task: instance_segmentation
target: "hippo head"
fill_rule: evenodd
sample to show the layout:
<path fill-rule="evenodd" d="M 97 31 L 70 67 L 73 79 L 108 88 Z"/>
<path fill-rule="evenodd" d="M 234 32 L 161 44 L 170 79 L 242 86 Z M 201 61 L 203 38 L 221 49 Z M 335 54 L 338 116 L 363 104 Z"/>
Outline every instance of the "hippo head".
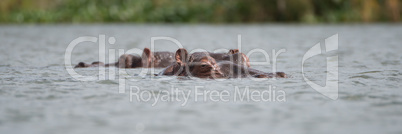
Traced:
<path fill-rule="evenodd" d="M 224 77 L 224 75 L 220 70 L 220 68 L 217 63 L 216 60 L 207 54 L 203 55 L 194 55 L 190 56 L 189 61 L 187 64 L 187 71 L 193 76 L 201 78 L 219 78 Z"/>
<path fill-rule="evenodd" d="M 124 55 L 121 55 L 118 61 L 117 63 L 116 61 L 116 66 L 120 68 L 133 68 L 142 67 L 142 58 L 140 56 L 136 55 L 126 54 L 122 54 Z"/>
<path fill-rule="evenodd" d="M 192 76 L 202 78 L 218 78 L 223 77 L 223 75 L 219 69 L 219 67 L 216 63 L 215 59 L 207 55 L 202 55 L 204 56 L 196 55 L 198 56 L 191 55 L 189 59 L 188 57 L 188 53 L 186 49 L 182 48 L 181 48 L 176 51 L 175 56 L 176 62 L 172 65 L 167 68 L 163 71 L 163 74 L 167 75 L 188 76 Z"/>
<path fill-rule="evenodd" d="M 191 75 L 196 77 L 203 78 L 220 78 L 224 77 L 224 75 L 220 70 L 220 68 L 216 62 L 215 59 L 209 56 L 205 56 L 197 59 L 193 59 L 191 63 L 188 64 L 189 71 L 191 72 Z"/>
<path fill-rule="evenodd" d="M 230 61 L 234 63 L 245 65 L 245 66 L 250 67 L 249 58 L 244 54 L 239 51 L 239 49 L 230 49 L 228 53 L 226 53 L 230 56 L 227 56 L 223 59 L 229 61 Z M 230 59 L 231 58 L 233 59 Z"/>
<path fill-rule="evenodd" d="M 136 55 L 131 55 L 131 59 L 132 57 L 131 61 L 132 61 L 131 67 L 134 68 L 143 67 L 142 58 L 140 56 Z"/>
<path fill-rule="evenodd" d="M 250 67 L 249 59 L 248 58 L 245 54 L 241 53 L 237 53 L 229 55 L 228 55 L 223 58 L 223 60 L 228 61 L 230 61 L 236 64 L 243 65 L 249 67 Z"/>
<path fill-rule="evenodd" d="M 83 62 L 79 62 L 74 68 L 83 68 L 91 66 L 89 65 L 91 64 L 87 64 Z"/>

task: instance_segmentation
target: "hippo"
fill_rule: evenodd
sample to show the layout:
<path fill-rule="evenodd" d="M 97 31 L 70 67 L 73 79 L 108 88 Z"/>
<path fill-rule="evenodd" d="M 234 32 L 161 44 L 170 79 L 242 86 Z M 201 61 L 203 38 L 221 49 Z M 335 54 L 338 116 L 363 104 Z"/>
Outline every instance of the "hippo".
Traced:
<path fill-rule="evenodd" d="M 164 51 L 154 52 L 152 53 L 149 48 L 145 48 L 143 53 L 142 56 L 142 67 L 149 68 L 163 68 L 168 66 L 174 62 L 175 62 L 175 57 L 174 59 L 175 53 L 171 52 Z"/>
<path fill-rule="evenodd" d="M 167 52 L 163 51 L 159 52 L 153 52 L 148 48 L 144 48 L 143 53 L 141 57 L 136 55 L 126 54 L 121 55 L 116 63 L 106 64 L 103 63 L 98 61 L 93 63 L 97 63 L 96 65 L 88 64 L 81 62 L 77 65 L 76 64 L 75 68 L 82 68 L 91 67 L 102 66 L 106 67 L 113 66 L 120 68 L 140 68 L 138 67 L 150 68 L 154 67 L 157 68 L 161 68 L 166 67 L 175 62 L 174 56 L 175 54 L 171 52 Z"/>
<path fill-rule="evenodd" d="M 75 67 L 75 68 L 79 68 L 94 67 L 104 66 L 106 65 L 102 62 L 97 61 L 95 62 L 90 63 L 92 64 L 87 64 L 83 62 L 79 62 Z"/>
<path fill-rule="evenodd" d="M 209 56 L 213 58 L 217 61 L 230 61 L 236 64 L 243 65 L 250 67 L 249 59 L 245 54 L 241 53 L 240 53 L 238 49 L 230 49 L 228 53 L 221 53 L 203 52 L 196 52 L 192 54 L 191 53 L 190 62 L 191 62 L 193 57 L 200 57 Z"/>
<path fill-rule="evenodd" d="M 281 72 L 272 73 L 268 73 L 247 67 L 247 66 L 237 64 L 233 62 L 229 61 L 216 61 L 212 56 L 204 55 L 200 56 L 200 55 L 193 56 L 188 57 L 187 49 L 182 48 L 177 50 L 175 55 L 176 61 L 162 71 L 159 75 L 166 75 L 187 76 L 191 76 L 201 78 L 243 78 L 251 76 L 257 78 L 271 78 L 276 77 L 281 78 L 285 78 L 287 77 L 285 73 Z"/>
<path fill-rule="evenodd" d="M 122 55 L 121 55 L 116 63 L 112 64 L 107 64 L 110 66 L 114 66 L 120 68 L 138 68 L 143 66 L 142 59 L 143 58 L 137 55 L 125 54 L 124 54 Z M 146 50 L 144 49 L 144 51 L 148 51 Z"/>
<path fill-rule="evenodd" d="M 241 53 L 240 53 L 238 49 L 230 49 L 228 53 L 222 53 L 202 52 L 196 52 L 192 54 L 191 55 L 189 59 L 188 58 L 188 53 L 186 49 L 180 49 L 176 52 L 176 56 L 182 52 L 184 57 L 186 57 L 185 61 L 188 62 L 192 62 L 195 58 L 200 57 L 209 56 L 213 58 L 214 60 L 219 61 L 230 61 L 236 64 L 245 65 L 245 66 L 250 67 L 249 60 L 248 58 L 245 54 Z M 179 65 L 178 62 L 174 62 L 160 73 L 162 75 L 174 75 L 177 71 L 183 65 Z M 176 57 L 176 61 L 181 59 L 179 59 Z M 183 64 L 185 63 L 183 62 L 179 62 Z"/>
<path fill-rule="evenodd" d="M 159 75 L 166 75 L 170 76 L 174 75 L 181 76 L 185 76 L 185 72 L 184 69 L 186 66 L 187 61 L 188 63 L 188 53 L 186 49 L 181 48 L 176 51 L 175 56 L 176 61 L 174 62 L 163 70 L 163 71 L 158 74 Z"/>

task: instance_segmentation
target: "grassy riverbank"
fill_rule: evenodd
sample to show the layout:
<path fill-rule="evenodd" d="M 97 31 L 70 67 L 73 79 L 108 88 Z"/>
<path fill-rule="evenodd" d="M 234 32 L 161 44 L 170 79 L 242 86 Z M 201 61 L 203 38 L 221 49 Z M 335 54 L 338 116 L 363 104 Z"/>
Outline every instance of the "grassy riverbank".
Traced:
<path fill-rule="evenodd" d="M 0 23 L 90 23 L 94 22 L 98 23 L 117 22 L 154 23 L 253 23 L 276 22 L 328 23 L 367 22 L 400 22 L 402 2 L 399 0 L 330 0 L 326 1 L 320 0 L 269 0 L 265 1 L 259 0 L 206 0 L 204 1 L 194 0 L 112 0 L 13 0 L 0 0 Z"/>

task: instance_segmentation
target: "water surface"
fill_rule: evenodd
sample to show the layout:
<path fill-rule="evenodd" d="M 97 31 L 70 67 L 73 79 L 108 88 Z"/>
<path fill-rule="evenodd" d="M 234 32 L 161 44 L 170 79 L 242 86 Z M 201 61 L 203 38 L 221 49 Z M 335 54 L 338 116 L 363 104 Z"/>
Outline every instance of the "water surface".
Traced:
<path fill-rule="evenodd" d="M 0 59 L 0 133 L 181 133 L 185 134 L 192 133 L 309 133 L 402 133 L 402 108 L 401 75 L 402 27 L 398 25 L 250 25 L 145 25 L 112 24 L 108 25 L 0 25 L 1 54 Z M 249 79 L 211 80 L 192 78 L 183 78 L 160 76 L 155 77 L 149 72 L 141 73 L 142 69 L 127 69 L 128 75 L 126 93 L 118 93 L 119 80 L 91 80 L 83 82 L 75 79 L 67 73 L 64 64 L 64 53 L 71 41 L 82 36 L 90 36 L 99 37 L 100 33 L 108 37 L 115 37 L 116 41 L 114 45 L 107 45 L 107 49 L 125 49 L 150 47 L 151 37 L 162 36 L 176 38 L 187 50 L 204 49 L 209 51 L 236 48 L 239 34 L 242 38 L 242 51 L 246 53 L 256 48 L 265 50 L 272 60 L 272 50 L 286 49 L 285 53 L 280 54 L 277 59 L 277 70 L 285 72 L 293 77 L 285 79 L 268 79 L 260 81 Z M 155 95 L 162 95 L 173 87 L 187 93 L 196 91 L 195 86 L 204 86 L 197 91 L 229 91 L 233 96 L 236 88 L 264 91 L 271 87 L 271 91 L 285 91 L 286 102 L 271 101 L 267 102 L 239 101 L 220 102 L 206 101 L 194 101 L 197 95 L 191 94 L 188 102 L 183 106 L 181 101 L 159 102 L 153 106 L 154 101 L 130 101 L 129 86 L 135 86 L 144 91 L 151 91 Z M 326 57 L 339 55 L 339 96 L 337 100 L 332 100 L 317 92 L 303 80 L 301 65 L 303 55 L 313 46 L 335 34 L 339 34 L 339 49 L 334 53 L 319 55 L 307 60 L 304 66 L 305 76 L 317 84 L 324 85 L 326 78 Z M 79 61 L 90 62 L 98 60 L 98 48 L 96 44 L 87 42 L 79 45 L 73 50 L 72 63 L 76 65 Z M 176 51 L 177 47 L 169 41 L 156 41 L 156 50 Z M 98 76 L 98 68 L 75 69 L 79 74 L 87 76 Z M 264 54 L 254 54 L 250 56 L 251 61 L 264 61 Z M 267 66 L 251 66 L 260 70 L 272 72 L 272 64 Z M 182 95 L 171 93 L 170 98 L 179 97 Z M 162 69 L 155 69 L 156 73 Z"/>

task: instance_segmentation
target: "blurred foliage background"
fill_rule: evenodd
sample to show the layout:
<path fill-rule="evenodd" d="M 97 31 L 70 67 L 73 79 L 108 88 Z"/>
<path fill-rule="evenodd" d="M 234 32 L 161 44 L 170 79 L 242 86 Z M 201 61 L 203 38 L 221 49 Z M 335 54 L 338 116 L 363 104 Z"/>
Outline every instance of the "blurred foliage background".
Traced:
<path fill-rule="evenodd" d="M 401 15 L 401 8 L 402 4 L 401 0 L 0 0 L 0 23 L 93 23 L 121 22 L 126 23 L 132 22 L 139 23 L 254 23 L 277 22 L 327 23 L 370 22 L 399 22 Z"/>

